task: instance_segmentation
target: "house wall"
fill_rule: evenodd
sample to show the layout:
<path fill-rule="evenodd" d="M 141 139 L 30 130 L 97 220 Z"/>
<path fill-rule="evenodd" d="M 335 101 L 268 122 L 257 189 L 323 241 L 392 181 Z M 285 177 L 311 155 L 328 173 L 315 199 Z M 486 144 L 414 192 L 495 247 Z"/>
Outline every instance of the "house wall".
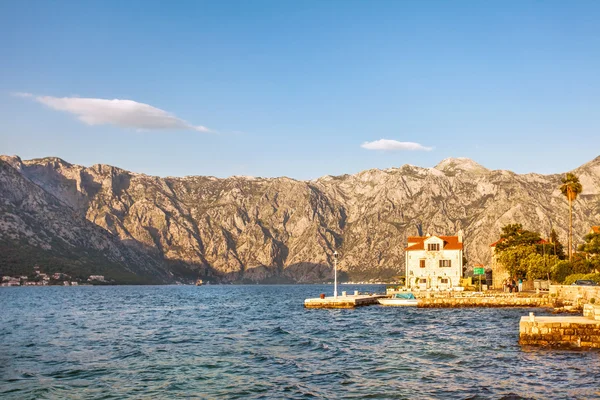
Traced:
<path fill-rule="evenodd" d="M 492 280 L 492 289 L 503 289 L 503 284 L 509 276 L 508 272 L 501 263 L 498 262 L 495 253 L 495 247 L 491 247 L 491 258 Z"/>
<path fill-rule="evenodd" d="M 462 274 L 462 250 L 441 250 L 437 251 L 417 250 L 406 251 L 406 278 L 407 286 L 412 287 L 417 287 L 421 289 L 454 287 L 459 285 Z M 441 249 L 443 246 L 443 241 L 435 236 L 425 240 L 425 250 L 428 243 L 439 243 Z M 439 267 L 439 260 L 451 260 L 451 267 Z M 423 279 L 427 279 L 427 284 L 416 283 L 416 278 Z M 448 284 L 441 284 L 441 278 L 449 278 Z M 425 259 L 425 267 L 421 269 L 420 264 L 420 259 Z"/>

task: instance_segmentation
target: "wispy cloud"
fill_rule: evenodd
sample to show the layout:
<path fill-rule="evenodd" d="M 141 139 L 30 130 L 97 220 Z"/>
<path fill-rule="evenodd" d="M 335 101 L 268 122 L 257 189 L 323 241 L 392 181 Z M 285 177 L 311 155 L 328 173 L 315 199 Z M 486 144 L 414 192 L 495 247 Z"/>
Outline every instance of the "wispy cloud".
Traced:
<path fill-rule="evenodd" d="M 67 97 L 37 96 L 29 93 L 13 92 L 13 96 L 25 98 L 30 98 L 55 110 L 67 112 L 75 115 L 83 122 L 89 125 L 100 125 L 109 124 L 127 128 L 132 128 L 142 130 L 192 130 L 200 132 L 211 132 L 208 128 L 191 124 L 164 110 L 142 103 L 131 100 Z"/>
<path fill-rule="evenodd" d="M 17 97 L 25 98 L 29 98 L 34 97 L 31 93 L 21 92 L 11 92 L 11 95 Z"/>
<path fill-rule="evenodd" d="M 370 142 L 364 142 L 360 147 L 370 150 L 377 150 L 400 151 L 430 151 L 434 148 L 424 146 L 418 143 L 412 142 L 402 142 L 394 140 L 384 139 L 374 141 Z"/>

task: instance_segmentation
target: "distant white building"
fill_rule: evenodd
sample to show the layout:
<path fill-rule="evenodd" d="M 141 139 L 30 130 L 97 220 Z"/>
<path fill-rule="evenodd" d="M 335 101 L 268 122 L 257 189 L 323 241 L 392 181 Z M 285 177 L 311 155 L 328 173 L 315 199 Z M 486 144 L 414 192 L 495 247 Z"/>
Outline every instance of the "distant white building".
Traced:
<path fill-rule="evenodd" d="M 463 235 L 460 230 L 457 236 L 433 236 L 429 235 L 425 236 L 409 237 L 407 246 L 405 249 L 406 283 L 408 287 L 422 290 L 429 289 L 444 289 L 459 286 L 463 273 Z"/>
<path fill-rule="evenodd" d="M 105 281 L 105 277 L 102 275 L 90 275 L 88 279 L 88 281 Z"/>
<path fill-rule="evenodd" d="M 20 286 L 21 284 L 20 279 L 15 277 L 9 276 L 3 276 L 2 278 L 2 282 L 0 285 L 3 286 Z"/>

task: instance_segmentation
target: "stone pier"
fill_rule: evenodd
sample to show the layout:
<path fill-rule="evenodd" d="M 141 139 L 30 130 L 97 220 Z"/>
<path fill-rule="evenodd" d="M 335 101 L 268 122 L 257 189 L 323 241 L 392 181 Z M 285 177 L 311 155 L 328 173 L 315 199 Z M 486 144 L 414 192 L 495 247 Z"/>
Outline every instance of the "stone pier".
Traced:
<path fill-rule="evenodd" d="M 584 307 L 584 316 L 525 316 L 521 318 L 520 325 L 520 334 L 519 343 L 522 345 L 534 345 L 560 347 L 589 348 L 600 348 L 600 306 L 595 306 L 587 303 Z"/>
<path fill-rule="evenodd" d="M 336 298 L 332 296 L 331 297 L 317 298 L 310 298 L 305 300 L 304 305 L 305 308 L 355 308 L 357 307 L 378 304 L 378 299 L 388 297 L 385 295 L 341 295 Z"/>

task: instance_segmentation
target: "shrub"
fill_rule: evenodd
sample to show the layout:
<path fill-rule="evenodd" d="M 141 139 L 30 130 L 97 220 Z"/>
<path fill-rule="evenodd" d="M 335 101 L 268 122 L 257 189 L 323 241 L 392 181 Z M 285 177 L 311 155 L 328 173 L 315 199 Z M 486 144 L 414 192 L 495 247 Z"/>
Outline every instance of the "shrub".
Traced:
<path fill-rule="evenodd" d="M 577 280 L 591 280 L 600 283 L 600 274 L 598 273 L 591 273 L 589 274 L 572 274 L 566 277 L 564 280 L 563 284 L 567 285 L 571 285 L 572 284 Z"/>
<path fill-rule="evenodd" d="M 589 274 L 593 270 L 593 266 L 591 262 L 590 261 L 585 259 L 578 258 L 573 261 L 573 271 L 574 273 L 578 273 Z"/>
<path fill-rule="evenodd" d="M 565 281 L 566 277 L 570 275 L 572 272 L 572 267 L 570 262 L 566 261 L 559 261 L 554 267 L 552 272 L 552 276 L 553 280 L 557 282 L 562 283 Z"/>
<path fill-rule="evenodd" d="M 592 280 L 600 284 L 600 273 L 590 273 L 586 275 L 584 279 Z"/>
<path fill-rule="evenodd" d="M 595 298 L 591 298 L 589 301 L 590 304 L 595 304 L 595 300 L 596 302 Z"/>
<path fill-rule="evenodd" d="M 579 273 L 574 274 L 569 275 L 564 279 L 563 284 L 565 285 L 569 285 L 573 284 L 576 280 L 580 280 L 585 279 L 585 274 Z"/>

